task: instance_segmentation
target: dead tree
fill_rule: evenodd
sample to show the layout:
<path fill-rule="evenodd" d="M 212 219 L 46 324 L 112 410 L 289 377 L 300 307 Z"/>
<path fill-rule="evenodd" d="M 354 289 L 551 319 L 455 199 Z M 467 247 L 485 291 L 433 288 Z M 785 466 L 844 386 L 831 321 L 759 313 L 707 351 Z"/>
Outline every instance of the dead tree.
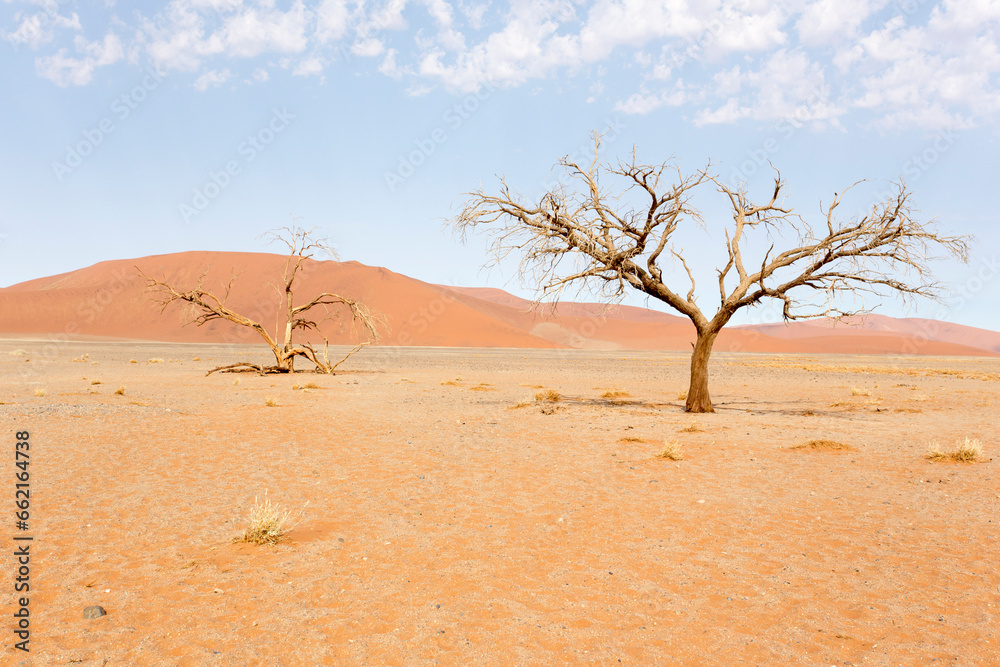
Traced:
<path fill-rule="evenodd" d="M 147 282 L 148 289 L 155 293 L 162 312 L 169 304 L 180 301 L 190 304 L 198 314 L 189 322 L 199 326 L 215 320 L 224 320 L 255 330 L 267 344 L 276 358 L 275 366 L 267 366 L 243 362 L 213 369 L 208 374 L 218 371 L 254 370 L 261 374 L 294 372 L 295 357 L 304 357 L 315 364 L 316 372 L 331 373 L 357 351 L 379 338 L 379 327 L 384 326 L 383 318 L 369 310 L 363 303 L 326 291 L 299 305 L 295 305 L 294 284 L 304 262 L 319 251 L 336 256 L 324 240 L 313 240 L 311 231 L 293 226 L 267 234 L 271 241 L 281 241 L 289 247 L 289 254 L 284 265 L 282 285 L 274 285 L 280 302 L 273 335 L 263 324 L 233 310 L 226 304 L 236 277 L 230 279 L 221 297 L 202 288 L 207 269 L 193 289 L 181 290 L 164 281 L 151 278 L 140 272 Z M 332 362 L 329 355 L 329 340 L 319 327 L 323 322 L 336 319 L 345 310 L 350 314 L 352 327 L 359 324 L 366 338 L 337 360 Z M 323 339 L 324 345 L 319 353 L 309 342 L 295 343 L 293 339 L 297 331 L 314 332 Z M 314 309 L 323 315 L 318 318 L 312 313 Z"/>
<path fill-rule="evenodd" d="M 835 195 L 815 228 L 780 202 L 785 183 L 775 169 L 774 187 L 765 203 L 753 204 L 744 187 L 728 187 L 710 172 L 711 165 L 685 177 L 672 161 L 656 165 L 637 164 L 634 149 L 628 162 L 600 162 L 601 136 L 594 135 L 594 159 L 584 167 L 565 156 L 558 163 L 578 190 L 560 187 L 543 195 L 537 204 L 523 201 L 501 176 L 498 195 L 470 192 L 461 212 L 449 222 L 464 240 L 468 232 L 482 229 L 490 238 L 491 266 L 512 255 L 521 255 L 520 274 L 523 281 L 539 289 L 539 301 L 572 283 L 600 285 L 604 295 L 620 300 L 627 286 L 659 300 L 691 320 L 696 332 L 685 411 L 714 412 L 708 389 L 708 362 L 716 337 L 737 311 L 771 298 L 781 302 L 784 321 L 824 316 L 839 318 L 865 313 L 864 296 L 941 297 L 941 285 L 933 280 L 928 267 L 939 250 L 968 262 L 969 238 L 944 236 L 937 232 L 934 221 L 920 222 L 910 204 L 911 194 L 902 182 L 895 184 L 895 193 L 872 205 L 865 215 L 842 221 L 834 216 L 848 189 Z M 696 303 L 695 276 L 673 238 L 680 224 L 703 224 L 702 214 L 691 203 L 691 195 L 700 186 L 713 184 L 728 201 L 733 222 L 725 231 L 725 265 L 717 271 L 719 303 L 715 313 L 708 316 Z M 792 248 L 776 252 L 774 244 L 756 260 L 744 259 L 747 239 L 753 234 L 768 240 L 787 233 L 798 237 Z M 673 256 L 686 273 L 691 288 L 685 293 L 666 284 L 659 260 Z M 800 298 L 808 289 L 825 297 L 821 304 Z M 843 297 L 859 297 L 848 308 Z"/>

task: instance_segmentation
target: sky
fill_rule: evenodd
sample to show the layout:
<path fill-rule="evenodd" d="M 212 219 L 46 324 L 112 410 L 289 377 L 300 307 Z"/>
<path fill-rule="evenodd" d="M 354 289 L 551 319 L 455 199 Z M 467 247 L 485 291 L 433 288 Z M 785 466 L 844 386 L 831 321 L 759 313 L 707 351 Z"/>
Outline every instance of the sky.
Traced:
<path fill-rule="evenodd" d="M 173 0 L 165 2 L 0 0 L 0 286 L 69 271 L 102 261 L 192 250 L 282 251 L 262 241 L 262 233 L 295 222 L 330 238 L 340 256 L 437 284 L 500 287 L 529 298 L 534 294 L 509 265 L 486 271 L 486 240 L 475 236 L 463 244 L 446 226 L 474 190 L 497 193 L 499 175 L 529 201 L 569 180 L 555 167 L 562 156 L 590 160 L 593 132 L 604 132 L 603 157 L 613 161 L 635 152 L 642 163 L 674 161 L 683 174 L 710 165 L 722 182 L 768 198 L 775 166 L 786 183 L 787 204 L 808 220 L 822 221 L 821 206 L 860 178 L 871 181 L 852 190 L 839 210 L 847 221 L 903 178 L 923 219 L 935 219 L 947 233 L 975 236 L 969 264 L 946 260 L 934 265 L 946 288 L 942 303 L 884 301 L 878 311 L 889 315 L 929 317 L 1000 331 L 1000 213 L 990 194 L 997 188 L 1000 99 L 1000 0 L 682 0 L 514 1 Z M 691 224 L 678 239 L 699 284 L 702 307 L 711 309 L 713 271 L 724 263 L 723 230 L 732 220 L 718 192 L 704 187 L 694 202 L 705 214 L 705 229 Z M 762 309 L 741 314 L 734 322 L 777 321 L 781 311 Z M 664 272 L 686 292 L 684 269 L 668 263 Z M 627 302 L 667 311 L 666 306 L 631 295 Z"/>

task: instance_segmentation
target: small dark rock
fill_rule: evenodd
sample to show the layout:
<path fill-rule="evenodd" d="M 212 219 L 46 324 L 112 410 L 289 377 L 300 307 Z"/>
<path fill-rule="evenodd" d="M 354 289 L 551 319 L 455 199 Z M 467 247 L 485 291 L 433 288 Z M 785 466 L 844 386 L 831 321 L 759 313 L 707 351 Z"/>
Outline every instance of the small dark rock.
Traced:
<path fill-rule="evenodd" d="M 83 614 L 84 618 L 89 619 L 94 619 L 103 616 L 107 613 L 104 608 L 98 605 L 92 605 L 94 606 L 89 606 L 84 609 Z"/>

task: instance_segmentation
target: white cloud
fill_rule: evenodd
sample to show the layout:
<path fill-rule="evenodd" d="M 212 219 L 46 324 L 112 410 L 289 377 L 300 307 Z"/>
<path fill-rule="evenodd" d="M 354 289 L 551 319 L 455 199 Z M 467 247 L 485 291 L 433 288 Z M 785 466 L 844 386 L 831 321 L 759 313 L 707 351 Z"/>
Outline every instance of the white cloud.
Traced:
<path fill-rule="evenodd" d="M 312 57 L 300 61 L 293 70 L 292 76 L 310 76 L 322 74 L 325 64 L 321 58 L 316 57 Z"/>
<path fill-rule="evenodd" d="M 98 68 L 112 64 L 124 58 L 124 52 L 120 39 L 114 34 L 109 32 L 102 40 L 89 42 L 80 36 L 76 37 L 74 41 L 76 51 L 82 55 L 78 57 L 66 56 L 66 49 L 60 49 L 52 56 L 36 58 L 36 69 L 39 75 L 62 87 L 70 85 L 85 85 L 91 81 L 94 71 Z"/>
<path fill-rule="evenodd" d="M 347 34 L 350 15 L 345 0 L 322 0 L 316 8 L 316 37 L 320 43 L 324 43 L 341 39 Z"/>
<path fill-rule="evenodd" d="M 385 49 L 383 42 L 380 39 L 372 38 L 363 39 L 356 42 L 351 46 L 350 52 L 354 55 L 365 57 L 375 57 L 381 55 Z"/>
<path fill-rule="evenodd" d="M 261 68 L 257 68 L 253 73 L 253 77 L 256 81 L 260 82 L 264 82 L 268 81 L 269 77 L 269 73 L 265 70 Z"/>
<path fill-rule="evenodd" d="M 304 51 L 307 47 L 306 30 L 308 24 L 309 14 L 300 0 L 297 0 L 287 13 L 271 9 L 251 9 L 240 13 L 227 19 L 220 35 L 226 54 L 237 57 L 250 58 L 266 52 L 297 53 Z"/>
<path fill-rule="evenodd" d="M 2 38 L 14 45 L 26 45 L 30 48 L 35 49 L 52 41 L 57 28 L 66 28 L 78 31 L 82 29 L 78 15 L 74 13 L 69 16 L 63 16 L 58 13 L 58 5 L 26 15 L 20 12 L 15 15 L 15 20 L 20 22 L 13 32 L 0 31 Z"/>
<path fill-rule="evenodd" d="M 807 5 L 795 25 L 797 31 L 804 45 L 813 46 L 821 46 L 842 43 L 856 36 L 862 23 L 870 16 L 884 7 L 888 0 L 816 0 Z"/>
<path fill-rule="evenodd" d="M 201 75 L 194 83 L 194 88 L 202 92 L 211 87 L 218 87 L 230 79 L 232 75 L 229 69 L 221 70 L 210 70 Z"/>

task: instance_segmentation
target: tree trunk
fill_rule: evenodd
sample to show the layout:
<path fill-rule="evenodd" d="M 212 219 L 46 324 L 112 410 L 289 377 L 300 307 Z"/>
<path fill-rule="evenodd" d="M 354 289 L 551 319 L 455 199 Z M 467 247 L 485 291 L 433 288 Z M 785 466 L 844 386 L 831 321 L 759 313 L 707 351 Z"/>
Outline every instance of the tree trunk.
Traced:
<path fill-rule="evenodd" d="M 692 355 L 691 364 L 690 384 L 686 399 L 685 412 L 710 413 L 714 412 L 708 388 L 708 364 L 714 342 L 718 334 L 718 330 L 707 332 L 699 331 Z"/>

